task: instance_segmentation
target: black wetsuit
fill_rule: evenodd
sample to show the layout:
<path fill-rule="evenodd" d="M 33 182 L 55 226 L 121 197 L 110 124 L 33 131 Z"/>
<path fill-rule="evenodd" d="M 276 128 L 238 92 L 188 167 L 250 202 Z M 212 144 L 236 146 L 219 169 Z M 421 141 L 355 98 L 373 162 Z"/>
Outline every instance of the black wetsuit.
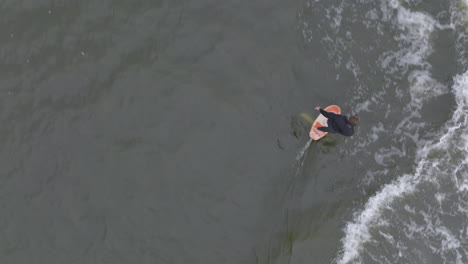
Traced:
<path fill-rule="evenodd" d="M 352 125 L 348 122 L 348 118 L 346 116 L 334 114 L 334 113 L 324 111 L 323 109 L 320 109 L 321 114 L 328 118 L 328 127 L 320 127 L 316 129 L 318 129 L 325 132 L 336 133 L 343 134 L 341 135 L 347 136 L 351 136 L 354 134 L 354 130 Z"/>

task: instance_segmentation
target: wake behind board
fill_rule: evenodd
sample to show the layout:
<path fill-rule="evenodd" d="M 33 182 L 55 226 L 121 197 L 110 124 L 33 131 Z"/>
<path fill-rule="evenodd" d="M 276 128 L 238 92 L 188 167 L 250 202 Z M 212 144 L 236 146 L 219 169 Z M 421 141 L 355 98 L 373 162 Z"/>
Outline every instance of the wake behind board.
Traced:
<path fill-rule="evenodd" d="M 320 127 L 324 127 L 328 126 L 327 122 L 327 118 L 321 114 L 319 114 L 312 126 L 309 134 L 313 141 L 314 140 L 318 140 L 328 134 L 328 132 L 324 132 L 316 129 Z M 337 114 L 341 114 L 341 108 L 336 105 L 332 105 L 327 107 L 324 109 L 326 112 L 331 112 Z"/>

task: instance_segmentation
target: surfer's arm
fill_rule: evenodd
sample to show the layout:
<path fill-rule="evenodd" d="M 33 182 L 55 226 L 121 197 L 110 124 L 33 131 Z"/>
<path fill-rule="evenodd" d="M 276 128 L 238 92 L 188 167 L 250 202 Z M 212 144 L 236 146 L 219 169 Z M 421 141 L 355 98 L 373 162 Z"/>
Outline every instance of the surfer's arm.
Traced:
<path fill-rule="evenodd" d="M 328 132 L 335 133 L 335 132 L 332 128 L 328 127 L 318 127 L 317 129 L 324 132 Z"/>
<path fill-rule="evenodd" d="M 330 112 L 326 112 L 326 111 L 320 108 L 319 110 L 321 114 L 327 118 L 332 118 L 335 114 Z"/>

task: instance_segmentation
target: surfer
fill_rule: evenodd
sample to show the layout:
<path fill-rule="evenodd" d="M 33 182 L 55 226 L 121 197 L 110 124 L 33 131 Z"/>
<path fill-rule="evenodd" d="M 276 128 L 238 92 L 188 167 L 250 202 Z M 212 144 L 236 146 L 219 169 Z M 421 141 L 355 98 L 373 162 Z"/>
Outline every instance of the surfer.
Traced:
<path fill-rule="evenodd" d="M 345 136 L 352 136 L 354 133 L 354 126 L 358 125 L 359 121 L 359 117 L 357 114 L 353 115 L 349 118 L 345 116 L 336 114 L 335 113 L 327 112 L 318 106 L 314 109 L 320 111 L 320 113 L 328 119 L 327 121 L 328 127 L 319 127 L 316 129 L 326 132 L 333 133 L 337 133 L 341 134 Z"/>

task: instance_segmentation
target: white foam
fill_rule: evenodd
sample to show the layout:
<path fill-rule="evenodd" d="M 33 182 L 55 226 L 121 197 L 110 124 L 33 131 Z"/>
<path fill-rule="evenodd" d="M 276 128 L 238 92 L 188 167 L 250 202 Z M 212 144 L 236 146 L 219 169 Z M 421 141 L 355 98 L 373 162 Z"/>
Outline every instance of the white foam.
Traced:
<path fill-rule="evenodd" d="M 370 137 L 372 141 L 372 142 L 376 142 L 379 138 L 379 134 L 385 132 L 384 125 L 380 122 L 375 126 L 373 126 L 371 130 L 372 132 Z"/>
<path fill-rule="evenodd" d="M 398 5 L 395 7 L 397 11 L 397 24 L 401 29 L 403 33 L 395 38 L 406 46 L 396 52 L 389 52 L 387 57 L 383 61 L 382 67 L 388 67 L 390 62 L 391 61 L 395 60 L 398 66 L 406 68 L 410 65 L 420 65 L 425 67 L 429 67 L 425 59 L 432 51 L 432 47 L 430 43 L 430 37 L 435 28 L 440 26 L 436 21 L 429 16 L 425 14 L 417 12 L 412 12 Z M 391 70 L 396 71 L 396 69 L 392 69 Z"/>
<path fill-rule="evenodd" d="M 449 125 L 451 126 L 439 140 L 433 144 L 427 144 L 419 149 L 417 156 L 420 157 L 414 174 L 403 175 L 393 182 L 384 186 L 378 193 L 369 199 L 361 212 L 354 215 L 354 219 L 345 226 L 345 235 L 342 240 L 342 248 L 335 262 L 342 264 L 360 262 L 360 253 L 364 247 L 365 243 L 372 240 L 370 229 L 382 226 L 382 213 L 393 205 L 395 201 L 415 191 L 418 184 L 430 177 L 432 169 L 438 166 L 439 162 L 429 159 L 428 155 L 433 150 L 446 148 L 453 137 L 468 124 L 468 113 L 466 107 L 468 103 L 468 70 L 465 74 L 455 77 L 453 88 L 458 106 Z M 432 79 L 428 71 L 431 66 L 425 61 L 432 50 L 430 37 L 435 28 L 447 28 L 440 25 L 428 15 L 417 12 L 412 12 L 401 6 L 398 0 L 390 0 L 387 6 L 383 4 L 384 17 L 390 13 L 387 9 L 389 7 L 397 10 L 397 21 L 403 33 L 397 39 L 404 44 L 399 51 L 387 54 L 387 56 L 382 62 L 382 67 L 390 67 L 390 62 L 395 61 L 397 65 L 405 70 L 411 65 L 418 66 L 422 69 L 411 72 L 408 77 L 411 84 L 410 93 L 412 98 L 410 107 L 420 109 L 424 100 L 447 92 L 445 87 Z M 447 228 L 441 227 L 436 228 L 428 227 L 434 232 L 443 237 L 442 244 L 442 250 L 452 250 L 460 247 L 460 243 Z M 375 158 L 377 163 L 385 165 L 385 161 L 388 156 L 399 152 L 394 149 L 389 153 L 376 153 Z M 412 233 L 421 232 L 422 228 L 412 221 L 408 227 Z M 466 154 L 468 154 L 468 140 L 465 140 L 462 145 Z M 438 200 L 440 204 L 445 196 L 439 195 Z M 465 185 L 461 184 L 458 190 L 465 190 Z M 390 74 L 399 69 L 389 69 Z M 404 120 L 401 124 L 409 124 L 409 118 L 406 123 Z"/>
<path fill-rule="evenodd" d="M 416 223 L 411 219 L 409 222 L 410 223 L 403 223 L 405 234 L 408 238 L 412 239 L 414 238 L 414 234 L 420 233 L 424 231 L 424 227 L 421 226 Z M 409 212 L 414 213 L 414 211 L 411 211 Z"/>
<path fill-rule="evenodd" d="M 369 185 L 373 182 L 375 178 L 379 177 L 383 177 L 387 175 L 389 171 L 388 169 L 385 169 L 383 170 L 374 171 L 370 170 L 367 171 L 365 176 L 361 181 L 360 185 Z"/>
<path fill-rule="evenodd" d="M 359 65 L 355 63 L 352 57 L 351 57 L 349 61 L 346 64 L 346 69 L 347 69 L 353 73 L 354 77 L 354 78 L 358 78 L 361 73 L 361 71 Z"/>
<path fill-rule="evenodd" d="M 465 20 L 468 20 L 468 0 L 461 0 L 462 6 L 464 7 L 462 7 L 465 14 L 464 13 L 465 17 Z"/>
<path fill-rule="evenodd" d="M 468 181 L 466 181 L 462 183 L 458 188 L 459 191 L 462 192 L 468 192 Z"/>
<path fill-rule="evenodd" d="M 416 172 L 412 175 L 403 175 L 395 181 L 384 186 L 382 190 L 368 200 L 362 212 L 354 215 L 353 221 L 348 223 L 344 229 L 345 235 L 342 240 L 342 248 L 336 262 L 341 264 L 348 263 L 357 263 L 361 262 L 360 255 L 366 243 L 373 240 L 370 230 L 381 227 L 386 220 L 382 216 L 385 211 L 391 208 L 395 201 L 415 191 L 418 184 L 429 179 L 432 169 L 438 166 L 439 162 L 426 158 L 432 150 L 446 148 L 456 132 L 468 122 L 467 120 L 460 121 L 460 116 L 468 116 L 464 109 L 468 99 L 468 72 L 461 76 L 457 76 L 453 87 L 456 92 L 456 98 L 462 101 L 458 103 L 458 108 L 462 113 L 454 115 L 452 126 L 442 138 L 435 144 L 424 146 L 419 145 L 418 153 L 416 157 L 417 165 Z M 398 68 L 389 69 L 389 73 L 393 73 L 402 69 L 406 71 L 411 66 L 418 66 L 420 70 L 413 70 L 408 76 L 410 88 L 411 101 L 407 108 L 413 113 L 400 123 L 396 130 L 417 142 L 419 137 L 418 133 L 413 132 L 424 125 L 415 123 L 412 118 L 417 117 L 424 102 L 428 99 L 448 92 L 448 88 L 431 78 L 429 71 L 431 66 L 425 61 L 432 51 L 430 36 L 435 29 L 443 29 L 448 27 L 442 26 L 428 15 L 416 12 L 411 12 L 400 5 L 398 1 L 391 0 L 385 8 L 391 7 L 397 10 L 397 23 L 403 33 L 397 38 L 402 43 L 400 51 L 388 53 L 386 58 L 382 62 L 382 67 L 390 67 L 392 60 Z M 428 230 L 443 237 L 443 250 L 455 250 L 459 244 L 447 229 L 440 227 L 436 230 Z M 374 157 L 377 163 L 385 166 L 387 161 L 396 155 L 400 156 L 405 155 L 404 150 L 393 147 L 376 153 Z M 409 238 L 415 233 L 424 232 L 425 228 L 410 220 L 410 225 L 404 223 L 409 231 Z M 437 201 L 441 204 L 445 197 L 439 194 Z M 384 17 L 392 12 L 384 11 Z M 459 189 L 466 190 L 462 183 Z M 404 207 L 408 210 L 414 210 L 413 208 Z M 405 127 L 407 132 L 401 131 Z M 468 143 L 468 139 L 464 142 Z"/>
<path fill-rule="evenodd" d="M 418 108 L 422 107 L 422 103 L 427 100 L 434 97 L 442 95 L 447 93 L 447 88 L 443 85 L 436 81 L 437 80 L 432 79 L 429 72 L 424 70 L 413 70 L 408 77 L 408 81 L 410 82 L 410 88 L 411 100 L 412 104 Z"/>
<path fill-rule="evenodd" d="M 379 231 L 379 234 L 383 236 L 388 242 L 388 243 L 395 244 L 395 240 L 393 236 L 390 234 L 385 233 L 381 231 Z"/>
<path fill-rule="evenodd" d="M 427 241 L 433 241 L 428 246 L 432 251 L 434 253 L 440 255 L 443 259 L 447 254 L 449 255 L 454 253 L 457 255 L 457 259 L 456 263 L 460 263 L 461 257 L 460 250 L 463 250 L 462 243 L 453 233 L 453 232 L 446 227 L 441 225 L 441 221 L 437 214 L 430 214 L 423 211 L 421 214 L 424 219 L 424 225 L 419 227 L 417 231 L 418 234 Z M 452 262 L 453 264 L 453 260 L 448 260 L 444 263 Z M 435 244 L 435 242 L 439 242 L 441 244 Z"/>
<path fill-rule="evenodd" d="M 461 244 L 459 240 L 445 227 L 444 226 L 440 226 L 435 228 L 435 232 L 442 237 L 442 241 L 441 242 L 442 246 L 441 250 L 444 251 L 449 251 L 451 250 L 460 248 Z"/>
<path fill-rule="evenodd" d="M 458 105 L 460 105 L 464 106 L 468 105 L 468 71 L 464 73 L 466 74 L 456 76 L 454 79 L 454 88 L 456 95 L 456 100 Z M 457 115 L 457 119 L 458 119 L 462 116 L 464 116 L 466 109 L 461 108 L 459 107 L 455 113 Z"/>
<path fill-rule="evenodd" d="M 379 151 L 374 154 L 374 159 L 376 163 L 383 166 L 388 166 L 387 161 L 392 161 L 396 155 L 396 157 L 406 157 L 407 152 L 406 154 L 405 150 L 401 150 L 393 146 L 389 147 L 391 148 L 385 148 L 379 149 Z"/>
<path fill-rule="evenodd" d="M 390 206 L 395 199 L 407 193 L 414 191 L 415 185 L 413 182 L 416 179 L 410 175 L 404 175 L 395 182 L 387 185 L 376 195 L 370 198 L 367 203 L 364 210 L 360 214 L 356 214 L 354 222 L 348 223 L 345 228 L 345 236 L 342 242 L 343 244 L 342 255 L 338 262 L 344 264 L 357 259 L 360 251 L 363 247 L 363 244 L 371 238 L 369 227 L 374 226 L 381 225 L 380 216 L 385 209 Z"/>
<path fill-rule="evenodd" d="M 403 120 L 394 128 L 395 133 L 399 135 L 412 140 L 415 144 L 420 145 L 420 136 L 419 131 L 426 125 L 417 119 L 420 117 L 420 111 L 424 103 L 429 99 L 443 94 L 448 92 L 448 88 L 432 78 L 430 72 L 431 66 L 427 61 L 428 56 L 433 52 L 431 37 L 432 33 L 437 29 L 444 29 L 448 27 L 442 25 L 428 15 L 420 12 L 412 12 L 400 5 L 399 1 L 391 0 L 381 6 L 382 11 L 389 20 L 390 14 L 396 14 L 395 22 L 401 33 L 395 38 L 399 43 L 399 49 L 396 51 L 389 51 L 383 54 L 380 59 L 381 67 L 391 76 L 396 76 L 400 74 L 404 77 L 410 69 L 412 70 L 408 75 L 408 80 L 410 85 L 409 92 L 411 100 L 404 109 L 405 113 Z M 389 149 L 385 156 L 391 156 L 395 149 Z M 396 86 L 395 82 L 392 86 Z"/>
<path fill-rule="evenodd" d="M 354 108 L 356 112 L 371 112 L 371 110 L 369 108 L 370 101 L 368 100 L 365 101 L 360 103 L 357 103 L 356 107 Z"/>
<path fill-rule="evenodd" d="M 330 10 L 332 10 L 336 13 L 334 14 L 333 15 L 333 19 L 331 19 L 335 22 L 332 25 L 332 26 L 337 32 L 340 28 L 342 19 L 342 15 L 344 3 L 346 1 L 342 1 L 338 7 L 335 7 Z"/>
<path fill-rule="evenodd" d="M 440 206 L 441 205 L 443 201 L 446 197 L 447 196 L 443 193 L 437 193 L 435 194 L 435 198 L 438 202 Z"/>
<path fill-rule="evenodd" d="M 449 125 L 453 125 L 439 141 L 433 144 L 427 145 L 422 150 L 425 155 L 418 164 L 416 171 L 414 175 L 403 175 L 395 181 L 386 185 L 375 195 L 369 199 L 365 206 L 363 211 L 354 216 L 354 220 L 346 225 L 345 230 L 345 236 L 342 240 L 343 247 L 337 263 L 342 264 L 359 261 L 360 253 L 363 248 L 365 243 L 371 240 L 370 229 L 381 226 L 382 218 L 382 213 L 394 203 L 398 199 L 406 195 L 415 191 L 418 184 L 427 179 L 431 179 L 431 170 L 439 165 L 438 161 L 431 160 L 427 157 L 432 150 L 443 149 L 449 147 L 448 143 L 460 130 L 464 129 L 468 123 L 467 116 L 468 108 L 468 71 L 461 75 L 454 77 L 454 88 L 457 104 L 457 108 Z M 452 250 L 460 247 L 460 241 L 455 238 L 445 227 L 439 227 L 435 228 L 430 224 L 425 229 L 442 236 L 442 250 Z M 420 232 L 422 229 L 412 222 L 412 226 L 407 226 L 413 232 Z M 468 139 L 460 145 L 468 156 Z M 429 216 L 423 212 L 421 212 L 424 216 L 426 223 L 430 222 Z M 461 163 L 466 165 L 466 159 Z"/>
<path fill-rule="evenodd" d="M 420 69 L 412 70 L 408 75 L 408 79 L 410 86 L 408 90 L 410 95 L 411 101 L 404 107 L 405 117 L 394 127 L 394 131 L 400 138 L 411 139 L 417 146 L 425 143 L 420 140 L 420 130 L 426 125 L 422 122 L 417 120 L 420 116 L 420 111 L 424 103 L 430 99 L 448 92 L 448 87 L 441 84 L 432 78 L 429 71 L 430 65 L 425 61 L 432 51 L 431 40 L 431 33 L 438 28 L 444 28 L 439 23 L 426 14 L 415 12 L 411 12 L 399 5 L 398 2 L 393 1 L 387 5 L 383 5 L 382 10 L 384 14 L 390 14 L 393 12 L 388 10 L 391 7 L 395 8 L 397 16 L 394 20 L 402 33 L 397 37 L 401 45 L 398 51 L 387 52 L 381 62 L 383 67 L 390 75 L 403 74 L 412 66 Z M 389 161 L 393 162 L 393 157 L 404 157 L 406 154 L 404 147 L 394 146 L 387 148 L 382 148 L 373 156 L 377 163 L 382 166 L 387 166 Z M 369 109 L 371 104 L 381 104 L 385 99 L 386 90 L 382 92 L 373 94 L 371 98 L 361 103 L 356 103 L 356 111 L 365 111 Z M 360 150 L 364 150 L 378 139 L 378 134 L 374 132 L 369 139 L 365 140 L 361 138 L 355 149 L 353 154 Z M 351 59 L 346 66 L 348 70 L 352 71 L 356 78 L 360 73 L 359 65 L 355 65 Z M 406 93 L 401 90 L 399 95 L 397 89 L 396 93 L 400 98 L 404 97 Z M 362 90 L 360 87 L 357 98 L 362 98 Z M 395 82 L 389 86 L 392 87 L 397 84 Z M 390 106 L 386 114 L 390 113 Z"/>

